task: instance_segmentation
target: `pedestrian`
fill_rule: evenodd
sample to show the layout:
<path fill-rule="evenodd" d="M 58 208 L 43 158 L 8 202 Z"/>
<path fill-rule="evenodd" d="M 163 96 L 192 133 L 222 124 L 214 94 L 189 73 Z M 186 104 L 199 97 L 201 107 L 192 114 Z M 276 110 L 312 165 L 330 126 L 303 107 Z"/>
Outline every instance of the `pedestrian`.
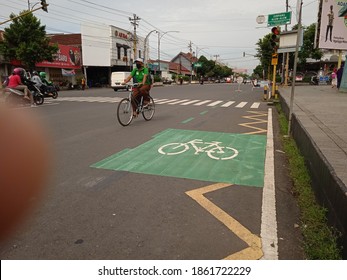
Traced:
<path fill-rule="evenodd" d="M 337 73 L 336 75 L 337 70 L 335 67 L 331 75 L 332 83 L 331 81 L 332 87 L 333 88 L 337 87 Z"/>
<path fill-rule="evenodd" d="M 83 77 L 82 76 L 81 82 L 82 90 L 85 90 L 86 82 L 85 78 Z"/>
<path fill-rule="evenodd" d="M 336 75 L 337 73 L 337 87 L 339 90 L 341 82 L 343 74 L 344 67 L 344 63 L 342 63 L 339 69 L 338 68 Z"/>

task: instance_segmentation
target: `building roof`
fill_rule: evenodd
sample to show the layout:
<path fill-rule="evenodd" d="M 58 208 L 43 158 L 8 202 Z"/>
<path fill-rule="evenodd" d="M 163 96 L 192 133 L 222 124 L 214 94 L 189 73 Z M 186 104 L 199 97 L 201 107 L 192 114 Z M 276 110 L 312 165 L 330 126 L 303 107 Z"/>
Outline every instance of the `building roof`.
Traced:
<path fill-rule="evenodd" d="M 160 60 L 160 63 L 163 64 L 168 64 L 169 66 L 169 71 L 178 74 L 185 74 L 189 75 L 191 74 L 190 70 L 185 67 L 181 64 L 169 61 Z M 148 63 L 153 63 L 158 62 L 158 60 L 148 60 Z"/>
<path fill-rule="evenodd" d="M 191 72 L 191 71 L 187 69 L 187 68 L 182 65 L 178 64 L 180 63 L 170 62 L 169 67 L 170 72 L 173 72 L 177 74 L 189 74 L 190 76 Z"/>
<path fill-rule="evenodd" d="M 171 61 L 174 61 L 181 56 L 182 57 L 191 62 L 192 63 L 194 63 L 198 61 L 198 59 L 190 53 L 186 53 L 180 52 L 179 54 L 174 57 Z"/>
<path fill-rule="evenodd" d="M 47 36 L 51 37 L 50 38 L 52 43 L 55 43 L 63 45 L 72 46 L 81 46 L 82 42 L 81 38 L 81 34 L 51 34 Z"/>

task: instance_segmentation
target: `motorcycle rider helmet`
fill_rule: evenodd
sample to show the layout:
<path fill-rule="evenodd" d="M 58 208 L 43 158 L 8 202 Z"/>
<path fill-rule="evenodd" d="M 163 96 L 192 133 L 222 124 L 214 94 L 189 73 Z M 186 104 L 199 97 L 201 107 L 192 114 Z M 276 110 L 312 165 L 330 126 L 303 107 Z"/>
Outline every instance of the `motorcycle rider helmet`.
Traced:
<path fill-rule="evenodd" d="M 32 74 L 34 76 L 38 76 L 38 72 L 37 71 L 33 71 Z"/>
<path fill-rule="evenodd" d="M 44 79 L 46 78 L 46 73 L 44 72 L 40 72 L 40 77 Z"/>
<path fill-rule="evenodd" d="M 24 76 L 24 69 L 22 68 L 14 68 L 13 73 L 15 75 Z"/>

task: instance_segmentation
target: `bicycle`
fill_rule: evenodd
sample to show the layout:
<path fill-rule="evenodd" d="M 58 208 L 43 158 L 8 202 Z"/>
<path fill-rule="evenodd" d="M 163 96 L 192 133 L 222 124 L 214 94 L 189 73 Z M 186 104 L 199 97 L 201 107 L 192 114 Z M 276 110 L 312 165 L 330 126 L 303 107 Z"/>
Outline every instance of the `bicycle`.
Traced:
<path fill-rule="evenodd" d="M 134 115 L 133 108 L 131 103 L 133 92 L 133 88 L 137 87 L 138 85 L 139 84 L 134 84 L 127 98 L 123 98 L 120 102 L 117 109 L 117 118 L 119 122 L 122 126 L 128 126 L 132 121 L 134 117 Z M 150 100 L 148 104 L 144 105 L 143 102 L 143 97 L 142 95 L 139 103 L 135 99 L 136 105 L 136 114 L 140 114 L 141 113 L 143 117 L 146 121 L 148 121 L 152 119 L 155 112 L 155 104 L 153 99 L 150 95 L 149 98 Z"/>
<path fill-rule="evenodd" d="M 201 152 L 206 152 L 208 156 L 212 159 L 219 160 L 228 160 L 234 158 L 238 155 L 238 150 L 230 147 L 226 147 L 220 146 L 222 142 L 214 141 L 208 142 L 204 142 L 200 139 L 195 139 L 184 143 L 172 143 L 166 144 L 162 146 L 158 149 L 158 152 L 164 155 L 177 155 L 185 152 L 190 149 L 189 143 L 195 150 L 194 155 L 198 155 Z M 207 145 L 201 148 L 201 144 Z"/>

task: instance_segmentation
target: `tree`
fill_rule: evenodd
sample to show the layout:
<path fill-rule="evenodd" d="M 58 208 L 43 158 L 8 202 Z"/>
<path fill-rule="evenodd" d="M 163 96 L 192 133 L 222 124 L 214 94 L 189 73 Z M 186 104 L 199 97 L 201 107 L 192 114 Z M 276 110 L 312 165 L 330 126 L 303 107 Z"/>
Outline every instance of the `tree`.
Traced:
<path fill-rule="evenodd" d="M 205 56 L 201 56 L 198 61 L 203 66 L 199 68 L 198 73 L 206 77 L 219 77 L 221 78 L 231 76 L 232 72 L 232 69 L 227 66 L 223 65 L 216 64 L 216 62 L 212 60 L 208 60 Z"/>
<path fill-rule="evenodd" d="M 255 44 L 259 47 L 256 48 L 257 52 L 255 56 L 255 57 L 259 58 L 260 62 L 260 64 L 265 73 L 265 77 L 269 74 L 269 70 L 271 65 L 271 61 L 273 50 L 273 49 L 270 43 L 271 36 L 272 34 L 271 33 L 266 35 Z"/>
<path fill-rule="evenodd" d="M 319 60 L 322 58 L 323 54 L 321 50 L 317 48 L 314 48 L 315 32 L 316 28 L 316 24 L 314 23 L 307 27 L 303 27 L 304 32 L 303 41 L 303 45 L 299 53 L 299 63 L 303 66 L 305 65 L 308 58 L 313 58 L 311 59 Z M 293 25 L 293 30 L 297 30 L 298 26 L 296 24 L 294 27 Z"/>
<path fill-rule="evenodd" d="M 253 76 L 259 79 L 259 78 L 263 78 L 263 69 L 261 65 L 258 65 L 253 71 Z"/>
<path fill-rule="evenodd" d="M 4 29 L 4 40 L 0 46 L 0 51 L 7 60 L 19 60 L 21 64 L 31 70 L 35 68 L 35 64 L 44 60 L 53 61 L 53 55 L 55 55 L 59 49 L 57 45 L 50 44 L 50 40 L 46 35 L 45 26 L 41 26 L 41 22 L 31 13 L 29 13 L 13 20 L 13 21 L 9 27 Z M 15 18 L 16 14 L 11 14 L 9 18 Z M 24 13 L 24 10 L 20 15 Z"/>

